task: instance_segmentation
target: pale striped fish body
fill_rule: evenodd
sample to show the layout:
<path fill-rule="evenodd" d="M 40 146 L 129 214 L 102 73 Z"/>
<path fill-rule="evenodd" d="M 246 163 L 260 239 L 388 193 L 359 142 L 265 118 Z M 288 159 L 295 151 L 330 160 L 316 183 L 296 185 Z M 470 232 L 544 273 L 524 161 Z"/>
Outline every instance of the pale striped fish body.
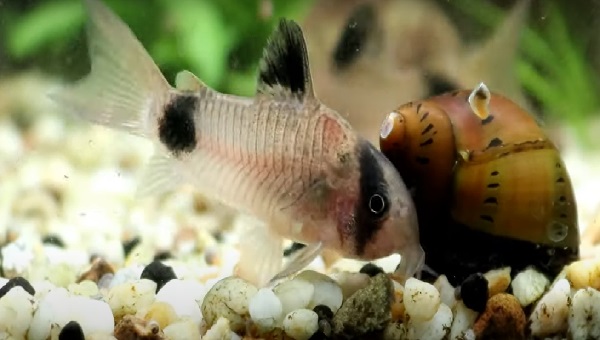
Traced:
<path fill-rule="evenodd" d="M 373 259 L 398 253 L 403 256 L 398 272 L 408 278 L 421 269 L 424 257 L 419 241 L 417 221 L 411 197 L 398 173 L 387 159 L 371 144 L 359 136 L 339 113 L 321 103 L 314 95 L 304 39 L 300 27 L 292 21 L 281 20 L 265 48 L 259 71 L 257 95 L 251 99 L 220 93 L 208 87 L 186 70 L 178 74 L 175 88 L 170 86 L 141 44 L 125 24 L 98 0 L 85 0 L 88 17 L 87 28 L 92 70 L 87 77 L 51 96 L 60 104 L 91 122 L 122 130 L 150 139 L 155 143 L 156 151 L 141 185 L 141 191 L 147 194 L 167 190 L 180 183 L 191 183 L 200 193 L 256 218 L 265 225 L 242 237 L 239 246 L 241 253 L 238 275 L 260 285 L 297 272 L 318 256 L 323 248 L 333 249 L 348 258 Z M 282 241 L 285 237 L 308 245 L 282 268 Z"/>

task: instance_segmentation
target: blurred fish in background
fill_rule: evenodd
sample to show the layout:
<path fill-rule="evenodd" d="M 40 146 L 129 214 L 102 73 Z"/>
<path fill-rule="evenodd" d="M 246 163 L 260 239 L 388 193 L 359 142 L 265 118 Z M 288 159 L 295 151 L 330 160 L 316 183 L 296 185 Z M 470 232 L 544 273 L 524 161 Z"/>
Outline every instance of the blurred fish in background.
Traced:
<path fill-rule="evenodd" d="M 482 81 L 498 92 L 510 97 L 527 109 L 531 106 L 524 94 L 515 70 L 521 33 L 527 21 L 530 1 L 521 1 L 514 5 L 492 34 L 481 41 L 467 43 L 451 18 L 436 2 L 423 0 L 317 0 L 303 22 L 314 74 L 314 84 L 320 99 L 329 105 L 347 114 L 350 121 L 368 140 L 376 141 L 383 117 L 401 103 L 426 97 L 459 88 L 469 88 Z"/>

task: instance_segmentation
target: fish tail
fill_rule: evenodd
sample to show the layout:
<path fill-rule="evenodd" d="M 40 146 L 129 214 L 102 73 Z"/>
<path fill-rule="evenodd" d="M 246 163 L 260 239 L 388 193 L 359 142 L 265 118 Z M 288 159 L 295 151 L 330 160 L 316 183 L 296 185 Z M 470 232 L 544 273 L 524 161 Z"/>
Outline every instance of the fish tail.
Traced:
<path fill-rule="evenodd" d="M 155 117 L 167 101 L 171 87 L 147 52 L 125 23 L 99 0 L 83 0 L 87 16 L 86 28 L 89 54 L 91 61 L 91 72 L 80 80 L 48 95 L 64 109 L 93 123 L 124 130 L 133 134 L 147 137 L 155 124 Z"/>

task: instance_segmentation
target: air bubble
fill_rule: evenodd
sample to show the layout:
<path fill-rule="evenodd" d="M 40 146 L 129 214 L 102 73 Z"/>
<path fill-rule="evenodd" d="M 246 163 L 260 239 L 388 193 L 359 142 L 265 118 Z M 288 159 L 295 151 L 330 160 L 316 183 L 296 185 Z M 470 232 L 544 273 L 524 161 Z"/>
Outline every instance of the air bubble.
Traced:
<path fill-rule="evenodd" d="M 566 224 L 557 221 L 553 221 L 549 224 L 548 229 L 548 236 L 550 240 L 556 243 L 563 241 L 566 237 L 567 237 L 569 228 Z"/>

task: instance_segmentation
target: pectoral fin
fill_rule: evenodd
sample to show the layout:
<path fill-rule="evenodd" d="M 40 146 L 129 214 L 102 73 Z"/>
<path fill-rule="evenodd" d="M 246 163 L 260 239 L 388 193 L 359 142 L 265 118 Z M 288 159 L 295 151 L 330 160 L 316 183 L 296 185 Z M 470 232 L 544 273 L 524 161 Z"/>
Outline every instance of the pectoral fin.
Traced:
<path fill-rule="evenodd" d="M 175 189 L 184 183 L 182 176 L 176 169 L 176 165 L 171 158 L 158 152 L 156 152 L 151 158 L 143 171 L 141 180 L 136 192 L 136 198 L 144 198 L 150 196 L 162 194 Z"/>
<path fill-rule="evenodd" d="M 274 276 L 272 278 L 269 282 L 271 285 L 275 283 L 279 280 L 285 278 L 298 272 L 305 268 L 307 266 L 315 259 L 320 255 L 323 249 L 323 245 L 321 242 L 309 244 L 295 253 L 282 270 Z"/>
<path fill-rule="evenodd" d="M 283 239 L 279 236 L 275 234 L 269 226 L 259 221 L 254 220 L 250 220 L 249 224 L 253 224 L 246 227 L 241 234 L 238 246 L 240 253 L 240 258 L 236 267 L 236 275 L 250 282 L 256 286 L 261 287 L 268 283 L 270 278 L 276 275 L 282 268 L 283 252 Z"/>

